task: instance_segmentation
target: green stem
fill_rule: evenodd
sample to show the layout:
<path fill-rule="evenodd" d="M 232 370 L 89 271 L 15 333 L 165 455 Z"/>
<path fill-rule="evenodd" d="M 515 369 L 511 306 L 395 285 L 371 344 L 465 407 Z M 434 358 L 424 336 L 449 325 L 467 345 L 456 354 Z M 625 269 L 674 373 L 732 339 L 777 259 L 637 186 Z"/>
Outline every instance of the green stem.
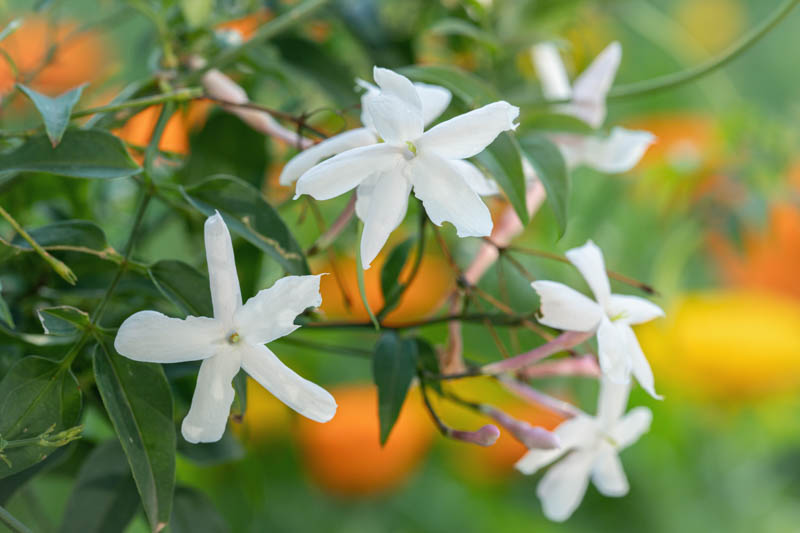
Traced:
<path fill-rule="evenodd" d="M 0 505 L 0 521 L 14 533 L 31 533 L 31 530 L 19 521 L 4 508 Z"/>
<path fill-rule="evenodd" d="M 202 88 L 196 87 L 190 87 L 181 89 L 168 93 L 134 99 L 123 102 L 76 111 L 71 114 L 71 118 L 79 118 L 85 116 L 102 113 L 114 112 L 132 108 L 147 107 L 168 102 L 183 102 L 200 98 L 204 95 Z"/>
<path fill-rule="evenodd" d="M 483 323 L 487 322 L 499 326 L 518 326 L 536 319 L 535 312 L 527 314 L 513 315 L 502 313 L 470 313 L 453 314 L 397 324 L 391 326 L 381 325 L 382 329 L 397 330 L 424 327 L 454 321 Z M 340 322 L 331 321 L 327 322 L 308 322 L 301 324 L 308 329 L 357 329 L 374 327 L 374 322 Z"/>
<path fill-rule="evenodd" d="M 0 214 L 13 228 L 23 239 L 27 241 L 35 252 L 51 266 L 56 273 L 71 285 L 76 285 L 77 277 L 67 265 L 50 254 L 30 236 L 14 218 L 0 205 Z"/>
<path fill-rule="evenodd" d="M 683 71 L 640 82 L 619 86 L 611 89 L 606 98 L 610 100 L 646 95 L 680 86 L 698 79 L 726 65 L 746 51 L 763 38 L 787 16 L 793 8 L 800 4 L 800 0 L 787 0 L 773 11 L 767 18 L 720 54 L 701 64 Z"/>

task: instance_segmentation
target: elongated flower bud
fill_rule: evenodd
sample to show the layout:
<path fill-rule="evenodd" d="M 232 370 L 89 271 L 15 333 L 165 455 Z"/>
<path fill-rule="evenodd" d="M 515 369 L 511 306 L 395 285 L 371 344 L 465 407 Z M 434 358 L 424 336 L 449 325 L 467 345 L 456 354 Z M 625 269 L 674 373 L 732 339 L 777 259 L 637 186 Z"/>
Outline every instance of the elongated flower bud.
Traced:
<path fill-rule="evenodd" d="M 494 425 L 488 424 L 474 431 L 456 430 L 451 430 L 449 436 L 454 439 L 478 445 L 487 447 L 492 445 L 496 442 L 500 435 L 500 430 Z"/>

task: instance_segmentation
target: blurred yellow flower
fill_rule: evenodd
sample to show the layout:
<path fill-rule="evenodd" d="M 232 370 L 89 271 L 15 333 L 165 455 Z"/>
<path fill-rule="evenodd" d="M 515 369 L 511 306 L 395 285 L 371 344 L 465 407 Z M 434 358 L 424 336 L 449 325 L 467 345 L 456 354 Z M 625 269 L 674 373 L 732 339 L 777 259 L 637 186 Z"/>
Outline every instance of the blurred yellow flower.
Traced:
<path fill-rule="evenodd" d="M 729 404 L 739 404 L 791 393 L 800 385 L 800 303 L 790 298 L 767 292 L 748 290 L 719 290 L 691 293 L 679 299 L 667 314 L 667 318 L 638 327 L 637 334 L 644 349 L 648 354 L 658 380 L 664 382 L 667 399 L 682 395 Z"/>

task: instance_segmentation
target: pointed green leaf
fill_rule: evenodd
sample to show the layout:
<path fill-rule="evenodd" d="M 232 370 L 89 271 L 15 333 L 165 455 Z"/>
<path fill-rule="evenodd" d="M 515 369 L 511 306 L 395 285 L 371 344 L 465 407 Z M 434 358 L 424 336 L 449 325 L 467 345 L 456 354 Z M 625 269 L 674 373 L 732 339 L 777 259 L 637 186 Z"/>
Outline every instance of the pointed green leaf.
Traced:
<path fill-rule="evenodd" d="M 536 130 L 546 132 L 561 132 L 588 135 L 595 133 L 595 131 L 590 125 L 571 115 L 555 113 L 536 113 L 524 115 L 521 121 L 521 130 L 524 131 Z"/>
<path fill-rule="evenodd" d="M 47 136 L 43 135 L 32 137 L 12 152 L 0 154 L 0 168 L 4 172 L 41 172 L 70 177 L 98 179 L 120 178 L 136 174 L 142 170 L 130 156 L 121 140 L 106 131 L 98 130 L 69 130 L 64 135 L 59 145 L 53 148 Z"/>
<path fill-rule="evenodd" d="M 383 265 L 380 276 L 382 293 L 385 301 L 392 294 L 395 288 L 400 282 L 399 278 L 403 268 L 405 265 L 416 238 L 409 238 L 396 246 L 389 254 L 386 261 Z"/>
<path fill-rule="evenodd" d="M 38 309 L 37 314 L 44 330 L 45 334 L 57 336 L 74 336 L 91 327 L 90 317 L 86 312 L 71 306 L 58 306 Z"/>
<path fill-rule="evenodd" d="M 498 40 L 490 33 L 465 20 L 452 17 L 439 20 L 429 28 L 430 32 L 437 35 L 457 35 L 467 37 L 485 45 L 494 50 L 500 46 Z"/>
<path fill-rule="evenodd" d="M 175 500 L 170 527 L 173 533 L 227 533 L 230 529 L 215 508 L 213 503 L 202 493 L 194 489 L 183 487 L 178 487 L 175 492 Z"/>
<path fill-rule="evenodd" d="M 96 447 L 83 463 L 78 473 L 76 481 L 66 507 L 59 533 L 99 533 L 124 531 L 139 507 L 139 498 L 133 478 L 123 450 L 118 441 L 113 440 Z"/>
<path fill-rule="evenodd" d="M 150 278 L 158 289 L 187 315 L 213 317 L 209 281 L 206 276 L 188 264 L 175 260 L 163 260 L 154 264 L 149 270 Z"/>
<path fill-rule="evenodd" d="M 173 420 L 172 394 L 162 368 L 159 364 L 135 362 L 119 355 L 108 345 L 99 343 L 94 354 L 94 371 L 96 383 L 106 409 L 126 455 L 151 529 L 158 532 L 169 519 L 175 480 L 176 435 Z"/>
<path fill-rule="evenodd" d="M 416 369 L 417 359 L 417 343 L 411 339 L 400 339 L 395 333 L 391 332 L 381 336 L 375 347 L 373 358 L 373 378 L 378 390 L 378 409 L 380 428 L 380 441 L 382 445 L 386 442 L 401 410 Z"/>
<path fill-rule="evenodd" d="M 0 437 L 9 443 L 34 438 L 46 433 L 52 435 L 74 427 L 78 424 L 81 410 L 81 396 L 77 381 L 70 371 L 54 361 L 36 356 L 30 356 L 22 359 L 13 366 L 0 382 Z M 42 461 L 53 452 L 58 443 L 45 444 L 37 442 L 28 445 L 10 448 L 1 452 L 6 459 L 0 458 L 0 478 L 4 478 Z"/>
<path fill-rule="evenodd" d="M 212 215 L 218 210 L 231 230 L 273 257 L 285 269 L 291 274 L 304 275 L 311 273 L 303 251 L 277 212 L 264 198 L 259 190 L 237 178 L 229 176 L 214 176 L 194 186 L 185 188 L 183 192 L 187 200 L 199 211 L 208 216 Z"/>
<path fill-rule="evenodd" d="M 420 338 L 414 338 L 417 346 L 418 362 L 418 368 L 425 372 L 436 375 L 440 374 L 439 359 L 433 346 L 425 340 Z M 442 390 L 440 381 L 432 380 L 426 382 L 427 386 L 431 387 L 440 392 Z"/>
<path fill-rule="evenodd" d="M 231 415 L 241 421 L 241 417 L 243 417 L 246 412 L 247 404 L 247 374 L 241 368 L 234 378 L 232 383 L 235 393 L 234 401 L 231 408 Z"/>
<path fill-rule="evenodd" d="M 455 67 L 447 66 L 428 65 L 424 66 L 413 66 L 403 67 L 397 71 L 413 80 L 437 85 L 447 88 L 468 107 L 475 108 L 488 104 L 498 99 L 495 91 L 479 78 L 472 74 Z"/>
<path fill-rule="evenodd" d="M 569 174 L 563 157 L 558 147 L 542 135 L 529 135 L 520 139 L 520 145 L 525 156 L 535 169 L 538 178 L 542 183 L 547 193 L 547 201 L 553 210 L 559 229 L 559 236 L 563 235 L 566 229 L 568 217 Z"/>
<path fill-rule="evenodd" d="M 489 172 L 504 192 L 523 225 L 527 225 L 529 218 L 526 201 L 526 181 L 522 166 L 520 147 L 515 137 L 507 132 L 503 132 L 485 150 L 476 156 L 477 161 Z"/>
<path fill-rule="evenodd" d="M 101 228 L 92 222 L 81 220 L 65 220 L 28 230 L 29 235 L 41 246 L 50 250 L 66 250 L 96 252 L 103 252 L 110 248 L 105 234 Z M 10 244 L 17 248 L 25 250 L 32 250 L 30 244 L 17 234 Z"/>
<path fill-rule="evenodd" d="M 86 84 L 83 84 L 54 98 L 44 95 L 22 84 L 17 84 L 17 86 L 33 103 L 39 112 L 43 120 L 47 134 L 53 147 L 56 147 L 60 142 L 69 124 L 72 110 L 79 100 Z"/>
<path fill-rule="evenodd" d="M 9 327 L 13 329 L 15 327 L 12 314 L 9 307 L 5 300 L 2 296 L 2 285 L 0 282 L 0 320 L 6 323 Z"/>

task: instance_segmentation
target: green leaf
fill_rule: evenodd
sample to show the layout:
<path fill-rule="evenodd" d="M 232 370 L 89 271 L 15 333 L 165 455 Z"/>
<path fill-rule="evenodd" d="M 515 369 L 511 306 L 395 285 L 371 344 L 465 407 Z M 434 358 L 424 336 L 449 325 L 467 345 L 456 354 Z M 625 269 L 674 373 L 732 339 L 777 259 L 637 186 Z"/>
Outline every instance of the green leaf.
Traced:
<path fill-rule="evenodd" d="M 172 415 L 172 395 L 162 368 L 157 364 L 136 362 L 121 356 L 101 342 L 96 349 L 94 355 L 94 371 L 96 383 L 106 409 L 126 455 L 151 529 L 157 531 L 169 520 L 175 480 L 175 462 L 176 438 Z"/>
<path fill-rule="evenodd" d="M 521 131 L 535 130 L 549 132 L 562 132 L 586 135 L 590 135 L 596 132 L 590 125 L 571 115 L 544 112 L 546 113 L 527 114 L 521 121 Z"/>
<path fill-rule="evenodd" d="M 542 183 L 547 193 L 547 201 L 553 210 L 559 229 L 559 236 L 563 235 L 566 229 L 568 217 L 567 209 L 570 184 L 568 171 L 563 157 L 558 147 L 542 135 L 529 135 L 520 139 L 520 144 L 524 155 L 533 166 L 539 179 Z"/>
<path fill-rule="evenodd" d="M 245 456 L 245 451 L 237 438 L 232 435 L 228 428 L 219 441 L 207 443 L 190 443 L 184 440 L 182 436 L 178 431 L 178 443 L 177 448 L 179 453 L 184 457 L 201 466 L 208 466 L 229 463 L 240 459 Z"/>
<path fill-rule="evenodd" d="M 78 473 L 76 481 L 66 507 L 59 533 L 99 533 L 124 531 L 139 507 L 139 499 L 136 486 L 122 448 L 117 440 L 113 440 L 96 447 L 83 463 Z"/>
<path fill-rule="evenodd" d="M 392 331 L 381 336 L 375 347 L 373 358 L 373 378 L 378 390 L 378 409 L 380 428 L 380 439 L 381 445 L 385 444 L 396 421 L 406 397 L 410 385 L 415 373 L 417 361 L 417 343 L 412 339 L 401 339 Z"/>
<path fill-rule="evenodd" d="M 5 300 L 2 296 L 2 283 L 0 283 L 0 320 L 6 323 L 12 330 L 15 326 L 11 312 Z"/>
<path fill-rule="evenodd" d="M 100 179 L 127 177 L 138 173 L 141 169 L 130 156 L 121 140 L 106 131 L 98 130 L 68 130 L 59 145 L 53 148 L 47 136 L 41 135 L 29 138 L 26 142 L 10 153 L 0 154 L 0 167 L 5 172 L 41 172 L 70 177 Z"/>
<path fill-rule="evenodd" d="M 57 448 L 44 460 L 32 466 L 13 475 L 0 479 L 0 505 L 5 505 L 18 490 L 23 487 L 32 479 L 39 474 L 52 469 L 59 465 L 71 456 L 71 452 L 75 449 L 73 444 Z"/>
<path fill-rule="evenodd" d="M 259 190 L 237 178 L 228 176 L 214 176 L 194 186 L 183 189 L 184 196 L 197 210 L 210 217 L 217 209 L 231 230 L 273 257 L 285 269 L 291 274 L 304 275 L 311 273 L 303 251 L 277 212 L 264 198 Z"/>
<path fill-rule="evenodd" d="M 213 503 L 202 493 L 194 489 L 183 487 L 178 487 L 175 492 L 175 499 L 170 526 L 172 533 L 227 533 L 230 529 L 215 508 Z"/>
<path fill-rule="evenodd" d="M 231 408 L 231 412 L 232 416 L 237 417 L 240 421 L 246 412 L 247 404 L 247 373 L 241 368 L 234 378 L 232 383 L 235 393 L 234 401 Z"/>
<path fill-rule="evenodd" d="M 485 150 L 476 156 L 477 161 L 486 168 L 505 193 L 520 220 L 525 226 L 530 221 L 526 201 L 526 181 L 522 166 L 520 147 L 515 137 L 507 132 L 503 132 Z"/>
<path fill-rule="evenodd" d="M 81 396 L 76 379 L 68 369 L 51 360 L 36 356 L 29 356 L 18 361 L 8 372 L 0 383 L 0 438 L 10 443 L 33 438 L 48 433 L 52 435 L 76 426 L 79 420 L 81 409 Z M 38 443 L 10 448 L 3 451 L 6 461 L 0 459 L 0 478 L 4 478 L 42 461 L 53 452 L 56 443 L 45 445 Z"/>
<path fill-rule="evenodd" d="M 164 295 L 187 315 L 213 317 L 209 281 L 206 276 L 186 263 L 175 260 L 162 260 L 150 267 L 149 272 L 150 277 L 154 284 Z"/>
<path fill-rule="evenodd" d="M 498 99 L 494 90 L 473 74 L 451 66 L 441 66 L 427 65 L 425 66 L 408 66 L 397 70 L 402 74 L 416 81 L 439 85 L 448 89 L 458 98 L 464 102 L 468 107 L 473 108 L 488 104 Z"/>
<path fill-rule="evenodd" d="M 416 239 L 412 237 L 397 245 L 389 254 L 386 261 L 383 266 L 380 275 L 381 287 L 385 302 L 388 306 L 388 299 L 396 288 L 400 283 L 400 275 L 405 265 L 413 245 Z"/>
<path fill-rule="evenodd" d="M 52 147 L 56 147 L 60 142 L 69 124 L 72 110 L 79 100 L 86 84 L 81 85 L 54 98 L 42 94 L 22 84 L 16 85 L 33 103 L 42 117 L 46 131 L 51 143 Z"/>
<path fill-rule="evenodd" d="M 214 4 L 214 0 L 180 0 L 180 8 L 187 23 L 192 29 L 204 26 L 208 21 L 213 12 Z"/>
<path fill-rule="evenodd" d="M 430 343 L 423 339 L 419 338 L 414 339 L 417 346 L 417 361 L 419 369 L 425 372 L 436 375 L 440 374 L 439 360 L 434 347 Z M 433 388 L 438 392 L 442 392 L 441 382 L 437 380 L 426 381 L 426 385 Z"/>
<path fill-rule="evenodd" d="M 437 35 L 457 35 L 467 37 L 483 44 L 494 50 L 499 49 L 499 42 L 494 36 L 471 23 L 462 19 L 456 18 L 445 18 L 438 21 L 428 29 L 430 32 Z"/>
<path fill-rule="evenodd" d="M 81 220 L 65 220 L 39 227 L 28 231 L 29 235 L 41 246 L 47 249 L 98 252 L 103 252 L 110 248 L 105 234 L 101 228 L 92 222 Z M 32 250 L 30 244 L 17 234 L 11 242 L 12 246 L 26 250 Z"/>
<path fill-rule="evenodd" d="M 89 314 L 81 310 L 71 306 L 57 306 L 55 307 L 40 308 L 37 312 L 38 317 L 44 330 L 45 334 L 57 336 L 73 336 L 91 327 L 91 323 Z"/>

